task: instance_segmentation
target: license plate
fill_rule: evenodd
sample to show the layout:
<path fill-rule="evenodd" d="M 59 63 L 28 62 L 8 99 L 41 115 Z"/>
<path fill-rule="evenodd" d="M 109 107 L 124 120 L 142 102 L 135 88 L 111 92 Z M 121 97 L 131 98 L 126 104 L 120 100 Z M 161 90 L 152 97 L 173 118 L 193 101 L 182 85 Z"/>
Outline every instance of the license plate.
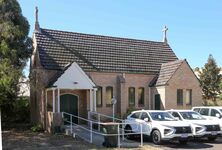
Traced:
<path fill-rule="evenodd" d="M 188 134 L 182 134 L 181 137 L 183 138 L 187 138 L 188 136 Z"/>
<path fill-rule="evenodd" d="M 213 130 L 212 135 L 217 135 L 217 133 L 218 132 L 214 131 Z"/>

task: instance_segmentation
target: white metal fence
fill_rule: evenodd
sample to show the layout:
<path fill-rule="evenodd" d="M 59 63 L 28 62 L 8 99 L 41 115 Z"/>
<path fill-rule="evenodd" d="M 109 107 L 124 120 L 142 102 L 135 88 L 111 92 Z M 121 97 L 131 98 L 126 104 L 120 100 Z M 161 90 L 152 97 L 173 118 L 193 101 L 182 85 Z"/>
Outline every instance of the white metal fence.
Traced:
<path fill-rule="evenodd" d="M 100 145 L 104 142 L 104 138 L 107 137 L 116 137 L 117 139 L 117 147 L 124 147 L 124 143 L 127 144 L 127 140 L 125 140 L 125 136 L 139 135 L 140 136 L 140 140 L 138 146 L 143 146 L 143 137 L 142 124 L 138 123 L 131 123 L 130 125 L 136 124 L 140 130 L 140 133 L 135 133 L 128 131 L 130 132 L 125 133 L 127 129 L 124 129 L 126 125 L 126 123 L 121 119 L 116 118 L 95 112 L 88 112 L 88 119 L 77 116 L 64 112 L 62 112 L 62 116 L 66 127 L 70 132 L 70 133 L 75 135 L 76 134 L 81 138 L 88 142 Z M 102 131 L 100 130 L 111 125 L 113 127 L 115 132 L 114 133 L 110 133 Z M 78 123 L 74 122 L 74 121 L 78 120 Z M 134 145 L 139 142 L 135 142 Z"/>

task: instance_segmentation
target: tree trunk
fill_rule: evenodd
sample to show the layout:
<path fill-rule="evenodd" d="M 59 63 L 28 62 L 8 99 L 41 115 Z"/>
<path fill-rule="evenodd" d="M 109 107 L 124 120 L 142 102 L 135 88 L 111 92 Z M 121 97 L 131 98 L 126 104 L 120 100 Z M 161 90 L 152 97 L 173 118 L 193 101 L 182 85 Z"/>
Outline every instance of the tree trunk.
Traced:
<path fill-rule="evenodd" d="M 215 98 L 214 96 L 212 100 L 215 106 L 218 106 L 216 99 L 216 96 Z"/>
<path fill-rule="evenodd" d="M 203 98 L 203 105 L 206 106 L 208 105 L 207 100 L 206 98 Z"/>

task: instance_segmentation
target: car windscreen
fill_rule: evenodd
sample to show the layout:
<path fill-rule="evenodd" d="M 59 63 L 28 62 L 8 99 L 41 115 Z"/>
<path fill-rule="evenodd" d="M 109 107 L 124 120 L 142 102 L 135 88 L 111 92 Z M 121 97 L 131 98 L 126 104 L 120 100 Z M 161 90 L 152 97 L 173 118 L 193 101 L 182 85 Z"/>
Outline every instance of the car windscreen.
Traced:
<path fill-rule="evenodd" d="M 222 109 L 219 110 L 222 112 Z"/>
<path fill-rule="evenodd" d="M 170 113 L 166 112 L 149 112 L 150 116 L 151 116 L 152 120 L 159 121 L 175 121 L 176 120 Z"/>
<path fill-rule="evenodd" d="M 185 112 L 179 112 L 183 118 L 183 119 L 190 120 L 205 120 L 205 118 L 204 118 L 199 114 L 196 112 L 189 111 Z"/>

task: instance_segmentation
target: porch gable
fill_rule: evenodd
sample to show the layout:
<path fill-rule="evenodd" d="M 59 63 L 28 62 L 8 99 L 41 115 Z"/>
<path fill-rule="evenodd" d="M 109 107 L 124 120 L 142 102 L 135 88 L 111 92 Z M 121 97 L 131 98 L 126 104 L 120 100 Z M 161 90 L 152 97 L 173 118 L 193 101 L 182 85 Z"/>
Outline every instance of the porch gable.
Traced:
<path fill-rule="evenodd" d="M 80 67 L 76 62 L 73 62 L 63 73 L 52 85 L 54 87 L 60 88 L 63 89 L 91 89 L 95 88 L 95 84 L 93 82 Z"/>

